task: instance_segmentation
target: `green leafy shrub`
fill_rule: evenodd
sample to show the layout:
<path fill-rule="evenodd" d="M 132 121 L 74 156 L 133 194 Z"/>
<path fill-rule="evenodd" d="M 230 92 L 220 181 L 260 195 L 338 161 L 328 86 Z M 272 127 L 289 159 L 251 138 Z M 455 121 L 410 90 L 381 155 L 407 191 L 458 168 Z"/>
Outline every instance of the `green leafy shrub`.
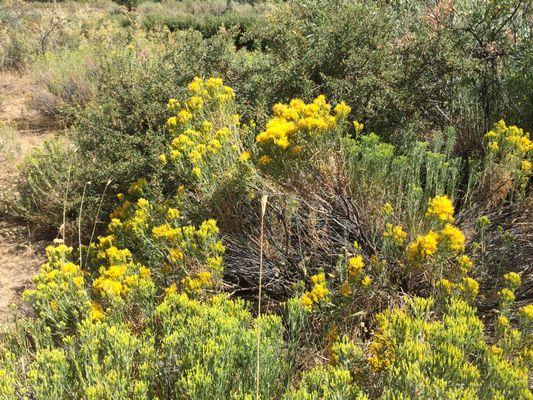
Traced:
<path fill-rule="evenodd" d="M 11 212 L 31 222 L 37 227 L 42 229 L 64 233 L 69 230 L 68 234 L 72 234 L 71 225 L 78 213 L 83 187 L 79 179 L 79 169 L 75 167 L 76 162 L 76 155 L 73 148 L 64 140 L 59 138 L 46 142 L 42 148 L 34 149 L 30 154 L 26 156 L 19 168 L 19 175 L 16 182 L 16 191 L 13 197 L 8 199 L 8 206 Z"/>

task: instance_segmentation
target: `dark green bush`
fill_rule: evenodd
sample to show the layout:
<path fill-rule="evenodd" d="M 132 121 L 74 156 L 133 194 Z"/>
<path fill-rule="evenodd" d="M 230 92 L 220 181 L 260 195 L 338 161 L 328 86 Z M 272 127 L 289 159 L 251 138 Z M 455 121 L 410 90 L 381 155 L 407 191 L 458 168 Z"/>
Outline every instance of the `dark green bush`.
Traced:
<path fill-rule="evenodd" d="M 270 69 L 267 73 L 270 87 L 278 98 L 287 99 L 299 96 L 308 99 L 322 93 L 333 99 L 344 99 L 352 106 L 355 117 L 365 123 L 367 127 L 397 142 L 402 142 L 402 132 L 407 125 L 421 134 L 450 125 L 455 127 L 466 150 L 473 145 L 479 146 L 481 137 L 496 121 L 509 115 L 517 117 L 512 122 L 530 129 L 531 111 L 517 113 L 516 103 L 524 104 L 528 98 L 525 88 L 532 79 L 524 69 L 528 53 L 524 46 L 531 48 L 531 34 L 527 27 L 528 5 L 518 0 L 509 1 L 501 5 L 495 2 L 486 7 L 476 2 L 463 2 L 454 9 L 447 9 L 444 4 L 428 7 L 420 2 L 403 2 L 394 6 L 380 2 L 326 2 L 310 0 L 306 1 L 290 1 L 278 7 L 267 23 L 258 24 L 248 32 L 249 36 L 262 45 L 263 54 L 271 59 Z"/>

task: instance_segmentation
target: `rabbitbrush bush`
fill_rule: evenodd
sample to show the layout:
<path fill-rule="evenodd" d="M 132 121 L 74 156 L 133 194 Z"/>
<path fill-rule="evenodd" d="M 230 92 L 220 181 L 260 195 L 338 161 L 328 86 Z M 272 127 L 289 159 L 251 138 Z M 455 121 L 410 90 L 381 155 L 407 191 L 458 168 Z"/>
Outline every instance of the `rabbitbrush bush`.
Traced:
<path fill-rule="evenodd" d="M 0 339 L 0 399 L 254 399 L 287 399 L 530 399 L 532 305 L 513 306 L 522 279 L 519 273 L 507 273 L 497 293 L 497 308 L 484 322 L 476 313 L 479 286 L 473 275 L 476 271 L 476 247 L 468 245 L 469 232 L 461 230 L 457 208 L 459 162 L 451 155 L 452 132 L 430 144 L 418 142 L 402 150 L 381 141 L 375 134 L 363 134 L 364 125 L 350 120 L 350 108 L 342 102 L 332 107 L 323 95 L 308 103 L 299 99 L 275 105 L 272 118 L 265 125 L 242 124 L 235 112 L 234 91 L 219 78 L 193 78 L 186 95 L 172 97 L 154 175 L 134 180 L 118 197 L 119 204 L 109 216 L 106 232 L 76 250 L 62 243 L 47 248 L 47 261 L 23 297 L 25 314 L 5 330 Z M 252 312 L 251 304 L 223 290 L 227 288 L 225 262 L 234 243 L 229 225 L 233 219 L 253 221 L 255 214 L 247 215 L 261 194 L 276 190 L 267 204 L 267 214 L 276 209 L 280 197 L 293 195 L 292 190 L 330 181 L 335 175 L 357 190 L 344 201 L 358 201 L 374 224 L 361 226 L 371 238 L 362 244 L 345 239 L 326 250 L 333 254 L 331 263 L 312 264 L 310 255 L 299 262 L 306 271 L 291 289 L 291 296 L 278 304 L 270 298 L 260 316 Z M 515 172 L 510 184 L 523 192 L 529 181 L 530 142 L 525 132 L 501 123 L 487 137 L 493 149 L 481 163 L 481 175 L 502 164 Z M 224 230 L 211 215 L 221 211 L 213 206 L 214 199 L 224 199 L 243 214 L 226 215 Z M 266 262 L 276 244 L 269 235 L 265 244 Z M 267 230 L 276 228 L 276 218 L 267 217 Z M 250 239 L 249 252 L 259 245 Z M 275 280 L 269 274 L 265 289 Z M 312 249 L 302 240 L 299 248 Z"/>

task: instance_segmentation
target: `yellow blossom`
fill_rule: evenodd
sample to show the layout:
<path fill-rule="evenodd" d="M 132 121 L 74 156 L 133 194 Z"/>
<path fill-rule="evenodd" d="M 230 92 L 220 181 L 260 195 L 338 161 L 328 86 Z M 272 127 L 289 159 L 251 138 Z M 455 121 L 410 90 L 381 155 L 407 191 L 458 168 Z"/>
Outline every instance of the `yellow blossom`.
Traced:
<path fill-rule="evenodd" d="M 464 251 L 465 245 L 465 238 L 463 234 L 460 229 L 450 224 L 446 224 L 444 228 L 442 229 L 441 233 L 443 238 L 449 249 L 454 252 L 460 252 Z"/>
<path fill-rule="evenodd" d="M 532 163 L 528 160 L 522 160 L 521 163 L 521 170 L 527 174 L 528 174 L 531 172 L 532 168 Z"/>
<path fill-rule="evenodd" d="M 168 100 L 167 108 L 170 110 L 176 110 L 178 109 L 180 105 L 177 99 L 172 98 Z"/>
<path fill-rule="evenodd" d="M 425 216 L 431 217 L 435 217 L 437 220 L 445 222 L 453 222 L 454 218 L 453 219 L 454 209 L 453 204 L 451 200 L 445 195 L 441 196 L 437 196 L 430 200 L 428 204 L 428 208 Z"/>
<path fill-rule="evenodd" d="M 356 277 L 360 275 L 364 266 L 363 258 L 361 255 L 357 255 L 348 259 L 348 275 L 352 277 Z"/>
<path fill-rule="evenodd" d="M 104 317 L 104 313 L 101 305 L 97 303 L 93 302 L 91 305 L 90 313 L 89 316 L 91 320 L 95 321 L 99 321 L 103 319 Z"/>
<path fill-rule="evenodd" d="M 364 128 L 364 124 L 361 123 L 357 121 L 354 121 L 353 123 L 356 133 L 360 133 Z"/>
<path fill-rule="evenodd" d="M 264 165 L 266 165 L 270 163 L 271 162 L 271 158 L 267 155 L 262 155 L 259 159 L 259 164 Z"/>
<path fill-rule="evenodd" d="M 395 244 L 399 246 L 403 244 L 403 243 L 407 237 L 407 233 L 403 230 L 402 226 L 397 225 L 393 226 L 392 224 L 386 224 L 386 229 L 384 233 L 384 237 L 389 238 L 391 238 Z"/>
<path fill-rule="evenodd" d="M 197 166 L 192 169 L 192 174 L 197 177 L 201 177 L 202 173 L 201 169 Z"/>
<path fill-rule="evenodd" d="M 361 282 L 361 285 L 364 287 L 369 287 L 372 283 L 372 279 L 367 275 L 365 275 Z"/>
<path fill-rule="evenodd" d="M 240 162 L 245 162 L 249 160 L 251 156 L 251 152 L 249 151 L 245 151 L 240 154 L 239 159 Z"/>
<path fill-rule="evenodd" d="M 407 250 L 407 257 L 412 261 L 419 261 L 423 260 L 428 257 L 433 255 L 437 249 L 439 236 L 437 232 L 431 231 L 429 233 L 423 236 L 418 236 L 413 242 L 408 245 Z"/>
<path fill-rule="evenodd" d="M 346 102 L 341 102 L 336 106 L 334 110 L 336 114 L 337 117 L 341 119 L 345 119 L 347 117 L 351 110 L 351 107 L 350 107 L 344 103 Z"/>

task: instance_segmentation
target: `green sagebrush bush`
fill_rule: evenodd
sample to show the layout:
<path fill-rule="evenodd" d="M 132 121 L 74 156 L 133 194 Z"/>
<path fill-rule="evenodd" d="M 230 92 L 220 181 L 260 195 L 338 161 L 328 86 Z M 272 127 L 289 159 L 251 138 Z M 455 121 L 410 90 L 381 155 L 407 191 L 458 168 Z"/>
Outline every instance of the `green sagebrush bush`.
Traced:
<path fill-rule="evenodd" d="M 442 133 L 435 133 L 433 143 L 417 141 L 406 143 L 403 149 L 382 141 L 376 134 L 359 135 L 356 139 L 346 138 L 344 144 L 344 153 L 346 158 L 348 174 L 354 195 L 362 202 L 372 202 L 368 206 L 374 208 L 374 213 L 381 213 L 383 206 L 388 203 L 395 206 L 395 216 L 400 218 L 407 227 L 412 228 L 419 223 L 429 200 L 439 194 L 443 194 L 455 200 L 459 194 L 459 185 L 462 179 L 463 161 L 453 155 L 455 136 L 453 129 L 449 129 Z"/>
<path fill-rule="evenodd" d="M 208 16 L 200 17 L 191 15 L 175 16 L 164 16 L 160 14 L 148 14 L 142 17 L 141 24 L 144 29 L 150 30 L 159 29 L 166 26 L 171 32 L 181 30 L 194 30 L 200 32 L 204 38 L 209 38 L 216 35 L 220 29 L 233 29 L 238 30 L 239 34 L 235 42 L 237 46 L 241 45 L 239 40 L 246 32 L 261 17 L 253 15 L 242 15 L 235 13 L 229 13 L 219 16 Z"/>
<path fill-rule="evenodd" d="M 59 232 L 65 229 L 63 223 L 70 224 L 75 220 L 81 200 L 83 187 L 80 187 L 79 170 L 76 166 L 77 161 L 74 149 L 62 137 L 44 143 L 44 147 L 35 149 L 27 155 L 19 167 L 19 174 L 15 183 L 15 191 L 5 199 L 9 212 L 34 224 L 37 228 Z"/>

